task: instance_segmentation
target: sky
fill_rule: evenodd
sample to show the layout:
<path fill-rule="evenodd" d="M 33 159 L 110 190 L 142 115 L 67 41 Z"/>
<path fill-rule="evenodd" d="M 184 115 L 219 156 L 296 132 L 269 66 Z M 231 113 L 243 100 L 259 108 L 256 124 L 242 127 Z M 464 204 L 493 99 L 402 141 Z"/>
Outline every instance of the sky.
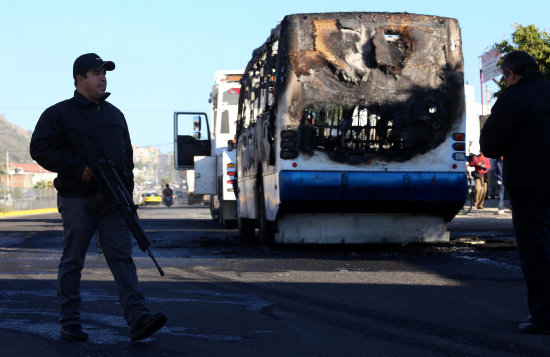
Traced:
<path fill-rule="evenodd" d="M 133 144 L 137 146 L 157 146 L 164 154 L 173 150 L 173 111 L 198 111 L 210 113 L 209 99 L 215 71 L 225 69 L 244 69 L 251 56 L 252 50 L 262 45 L 272 30 L 285 15 L 297 13 L 354 11 L 405 12 L 458 18 L 462 32 L 465 81 L 474 86 L 476 97 L 480 102 L 479 57 L 495 43 L 505 39 L 510 40 L 515 24 L 526 25 L 532 24 L 550 33 L 550 0 L 519 1 L 515 0 L 456 1 L 400 0 L 386 1 L 344 0 L 336 1 L 316 0 L 240 1 L 104 0 L 89 2 L 77 0 L 0 0 L 0 113 L 10 122 L 32 132 L 43 110 L 54 104 L 73 96 L 72 68 L 75 58 L 82 54 L 92 52 L 116 63 L 116 70 L 107 73 L 109 101 L 123 111 L 127 120 Z M 490 91 L 496 91 L 496 85 L 487 81 Z"/>

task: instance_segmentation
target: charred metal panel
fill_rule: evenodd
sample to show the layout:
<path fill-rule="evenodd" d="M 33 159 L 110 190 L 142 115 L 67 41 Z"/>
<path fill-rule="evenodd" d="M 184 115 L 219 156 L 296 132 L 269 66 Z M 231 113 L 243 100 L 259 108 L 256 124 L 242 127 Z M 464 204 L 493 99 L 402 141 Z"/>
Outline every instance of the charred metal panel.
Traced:
<path fill-rule="evenodd" d="M 373 160 L 384 161 L 405 161 L 434 149 L 449 136 L 449 131 L 461 120 L 464 109 L 463 66 L 460 31 L 457 20 L 443 17 L 402 13 L 329 13 L 288 15 L 274 32 L 278 33 L 280 57 L 279 91 L 290 91 L 284 95 L 291 99 L 286 108 L 284 128 L 298 130 L 300 137 L 300 153 L 311 154 L 317 151 L 324 152 L 335 161 L 355 164 L 368 163 Z"/>

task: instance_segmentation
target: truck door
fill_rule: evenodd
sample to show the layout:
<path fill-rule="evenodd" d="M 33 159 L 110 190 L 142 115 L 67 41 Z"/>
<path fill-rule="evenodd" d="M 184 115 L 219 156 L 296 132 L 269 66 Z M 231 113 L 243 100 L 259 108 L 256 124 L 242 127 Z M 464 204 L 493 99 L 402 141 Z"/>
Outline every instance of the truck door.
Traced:
<path fill-rule="evenodd" d="M 216 194 L 216 157 L 211 155 L 211 137 L 207 115 L 206 113 L 198 112 L 174 112 L 174 159 L 176 171 L 184 169 L 188 172 L 194 174 L 194 178 L 188 178 L 188 193 L 199 194 Z M 192 190 L 190 186 L 193 182 L 194 186 Z"/>
<path fill-rule="evenodd" d="M 211 137 L 207 114 L 203 112 L 174 112 L 174 164 L 176 170 L 187 169 L 194 169 L 194 156 L 211 156 Z"/>

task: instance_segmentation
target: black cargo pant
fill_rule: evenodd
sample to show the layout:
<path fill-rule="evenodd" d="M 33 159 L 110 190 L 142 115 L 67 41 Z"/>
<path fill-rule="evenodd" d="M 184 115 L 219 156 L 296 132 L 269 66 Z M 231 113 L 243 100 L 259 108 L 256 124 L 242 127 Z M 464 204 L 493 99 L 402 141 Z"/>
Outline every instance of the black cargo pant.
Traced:
<path fill-rule="evenodd" d="M 128 325 L 132 325 L 149 311 L 145 305 L 145 300 L 139 285 L 136 269 L 131 255 L 132 249 L 130 230 L 119 213 L 114 208 L 101 218 L 89 211 L 86 207 L 89 198 L 58 196 L 58 209 L 62 215 L 64 240 L 63 245 L 63 251 L 58 270 L 58 297 L 61 315 L 60 322 L 63 327 L 73 324 L 81 324 L 80 311 L 81 302 L 80 289 L 81 272 L 84 266 L 87 249 L 96 230 L 98 239 L 108 265 L 112 273 L 119 291 L 119 302 L 124 311 L 124 316 Z"/>
<path fill-rule="evenodd" d="M 513 216 L 513 224 L 519 252 L 521 265 L 527 287 L 528 297 L 528 307 L 534 322 L 541 327 L 550 328 L 550 200 L 542 198 L 540 194 L 538 196 L 534 193 L 510 192 Z"/>

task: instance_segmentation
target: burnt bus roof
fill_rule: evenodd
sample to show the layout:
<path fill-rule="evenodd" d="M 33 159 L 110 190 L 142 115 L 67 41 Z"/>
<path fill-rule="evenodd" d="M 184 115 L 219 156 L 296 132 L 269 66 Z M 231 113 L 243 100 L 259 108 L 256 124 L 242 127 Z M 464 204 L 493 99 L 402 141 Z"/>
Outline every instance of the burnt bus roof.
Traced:
<path fill-rule="evenodd" d="M 255 50 L 245 72 L 245 77 L 270 43 L 278 40 L 279 68 L 276 91 L 281 94 L 288 88 L 292 89 L 286 127 L 302 127 L 306 110 L 315 115 L 339 105 L 344 112 L 339 117 L 351 116 L 355 107 L 375 114 L 386 124 L 391 123 L 391 140 L 400 140 L 401 154 L 372 153 L 366 156 L 403 161 L 434 148 L 447 138 L 451 129 L 462 120 L 464 109 L 464 86 L 462 44 L 459 24 L 456 19 L 446 17 L 406 13 L 366 12 L 348 12 L 344 13 L 318 13 L 289 15 L 276 27 L 263 45 Z"/>
<path fill-rule="evenodd" d="M 279 50 L 285 63 L 285 76 L 291 71 L 303 79 L 311 77 L 328 68 L 334 73 L 333 84 L 356 85 L 373 84 L 359 91 L 373 93 L 366 98 L 370 102 L 393 100 L 402 101 L 393 94 L 411 86 L 420 86 L 428 88 L 437 88 L 444 82 L 450 80 L 459 86 L 463 86 L 463 61 L 461 47 L 460 29 L 456 19 L 433 16 L 404 13 L 321 13 L 319 14 L 302 14 L 286 16 L 280 25 L 279 33 Z M 380 88 L 381 83 L 385 91 L 372 89 Z"/>
<path fill-rule="evenodd" d="M 307 13 L 286 15 L 278 26 L 272 29 L 270 35 L 263 44 L 252 52 L 252 58 L 248 64 L 247 69 L 261 54 L 265 52 L 266 45 L 278 40 L 281 32 L 293 33 L 298 36 L 293 38 L 301 41 L 295 44 L 295 49 L 299 51 L 304 51 L 311 50 L 312 42 L 305 38 L 312 33 L 311 22 L 318 20 L 333 20 L 333 23 L 342 29 L 346 29 L 347 24 L 352 31 L 361 24 L 370 24 L 373 28 L 386 27 L 389 29 L 396 29 L 400 27 L 415 26 L 419 26 L 437 28 L 446 28 L 450 27 L 453 34 L 459 42 L 461 41 L 458 20 L 453 18 L 431 15 L 414 14 L 405 12 L 401 13 L 381 12 L 335 12 L 331 13 Z M 286 32 L 284 28 L 289 28 Z"/>

